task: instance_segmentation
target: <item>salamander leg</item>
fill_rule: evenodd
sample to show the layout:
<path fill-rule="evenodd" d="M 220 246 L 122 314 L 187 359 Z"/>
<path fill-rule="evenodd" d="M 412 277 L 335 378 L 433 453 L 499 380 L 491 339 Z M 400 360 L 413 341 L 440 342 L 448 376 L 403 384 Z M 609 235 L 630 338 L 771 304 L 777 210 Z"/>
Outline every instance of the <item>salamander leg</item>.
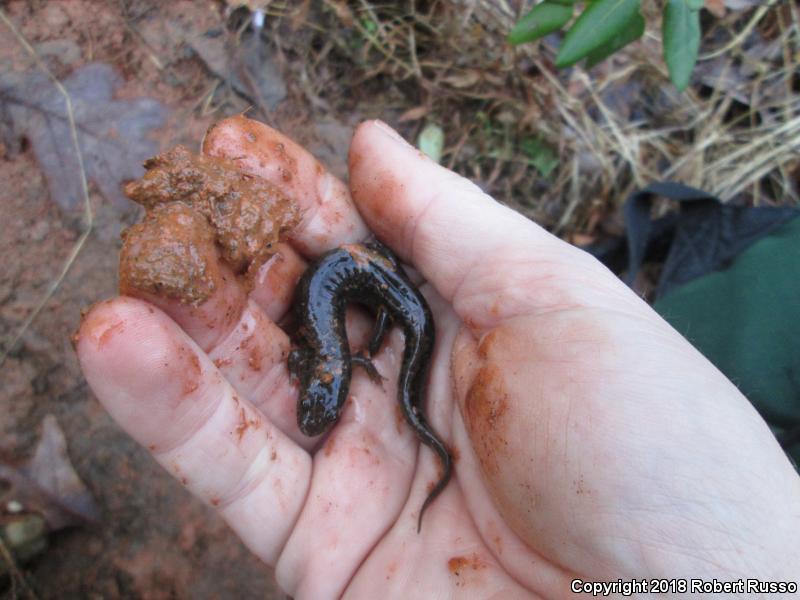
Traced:
<path fill-rule="evenodd" d="M 382 386 L 382 384 L 385 379 L 378 371 L 371 359 L 362 353 L 351 355 L 352 364 L 362 367 L 373 382 Z"/>
<path fill-rule="evenodd" d="M 392 251 L 384 244 L 377 239 L 373 239 L 373 240 L 364 244 L 364 246 L 378 254 L 384 259 L 388 260 L 396 270 L 400 268 L 400 264 L 399 261 Z"/>
<path fill-rule="evenodd" d="M 370 357 L 378 353 L 381 347 L 391 325 L 391 320 L 389 311 L 384 306 L 380 306 L 378 311 L 372 337 L 369 342 L 368 347 L 368 353 Z"/>

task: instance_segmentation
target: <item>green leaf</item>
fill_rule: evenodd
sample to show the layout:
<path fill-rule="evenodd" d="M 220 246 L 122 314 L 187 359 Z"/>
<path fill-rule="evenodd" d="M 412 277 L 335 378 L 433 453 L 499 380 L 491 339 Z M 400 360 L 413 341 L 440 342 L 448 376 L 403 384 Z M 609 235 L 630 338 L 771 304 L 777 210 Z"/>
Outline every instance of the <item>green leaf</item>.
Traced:
<path fill-rule="evenodd" d="M 703 0 L 687 0 L 688 5 L 692 10 L 696 10 L 698 11 L 704 7 L 705 1 Z"/>
<path fill-rule="evenodd" d="M 520 146 L 521 150 L 527 155 L 529 164 L 533 166 L 539 171 L 542 176 L 547 177 L 558 166 L 559 160 L 557 154 L 538 137 L 521 139 Z"/>
<path fill-rule="evenodd" d="M 640 4 L 640 0 L 597 0 L 586 8 L 567 33 L 556 59 L 556 66 L 560 68 L 570 66 L 585 57 L 594 50 L 607 43 L 620 33 L 638 11 Z"/>
<path fill-rule="evenodd" d="M 536 6 L 518 21 L 507 37 L 508 43 L 515 45 L 536 40 L 564 26 L 572 16 L 573 10 L 571 6 L 566 6 L 558 3 L 544 2 Z"/>
<path fill-rule="evenodd" d="M 643 34 L 645 30 L 645 20 L 639 12 L 636 12 L 628 24 L 624 27 L 622 31 L 608 42 L 600 46 L 588 54 L 586 65 L 587 69 L 592 67 L 630 43 L 639 39 Z"/>
<path fill-rule="evenodd" d="M 377 31 L 378 27 L 377 23 L 368 17 L 361 18 L 361 23 L 367 33 L 371 35 Z"/>
<path fill-rule="evenodd" d="M 419 135 L 417 143 L 418 148 L 436 162 L 440 162 L 444 144 L 444 133 L 440 126 L 433 123 L 428 123 L 423 129 Z"/>
<path fill-rule="evenodd" d="M 697 59 L 700 42 L 700 24 L 699 11 L 691 8 L 690 0 L 668 0 L 664 13 L 663 24 L 663 46 L 664 58 L 668 68 L 671 80 L 679 91 L 683 91 L 688 85 L 690 76 Z"/>

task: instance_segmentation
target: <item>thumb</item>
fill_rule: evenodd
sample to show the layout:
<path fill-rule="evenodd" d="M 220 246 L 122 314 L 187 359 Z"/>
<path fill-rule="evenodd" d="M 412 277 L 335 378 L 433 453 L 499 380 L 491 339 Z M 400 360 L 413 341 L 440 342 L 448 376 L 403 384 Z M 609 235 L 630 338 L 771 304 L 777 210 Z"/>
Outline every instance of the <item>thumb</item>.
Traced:
<path fill-rule="evenodd" d="M 349 157 L 351 191 L 360 213 L 377 236 L 420 272 L 455 309 L 461 319 L 475 327 L 490 327 L 506 319 L 574 302 L 573 292 L 580 296 L 586 269 L 613 288 L 622 288 L 613 276 L 590 255 L 560 240 L 518 213 L 498 203 L 468 180 L 437 164 L 403 140 L 401 136 L 382 121 L 366 121 L 357 128 L 351 145 Z"/>

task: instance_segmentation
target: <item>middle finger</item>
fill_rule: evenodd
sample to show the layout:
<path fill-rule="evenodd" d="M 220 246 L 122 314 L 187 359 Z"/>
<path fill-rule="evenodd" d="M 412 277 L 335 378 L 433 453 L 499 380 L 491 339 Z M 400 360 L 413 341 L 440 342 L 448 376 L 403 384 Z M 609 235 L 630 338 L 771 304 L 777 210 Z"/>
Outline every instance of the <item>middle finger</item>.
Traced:
<path fill-rule="evenodd" d="M 282 134 L 262 123 L 238 115 L 219 122 L 207 132 L 202 146 L 204 154 L 232 159 L 241 171 L 270 181 L 297 203 L 302 215 L 301 222 L 290 234 L 292 245 L 305 256 L 316 257 L 325 251 L 343 244 L 361 241 L 367 237 L 369 231 L 354 205 L 348 186 L 332 174 L 306 150 Z"/>

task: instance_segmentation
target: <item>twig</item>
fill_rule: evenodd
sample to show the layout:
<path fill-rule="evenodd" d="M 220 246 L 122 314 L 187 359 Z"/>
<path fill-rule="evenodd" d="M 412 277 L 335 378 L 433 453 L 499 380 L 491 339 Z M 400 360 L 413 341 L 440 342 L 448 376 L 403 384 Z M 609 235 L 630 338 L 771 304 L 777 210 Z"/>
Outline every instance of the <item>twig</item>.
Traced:
<path fill-rule="evenodd" d="M 570 199 L 566 208 L 563 212 L 559 220 L 553 229 L 553 234 L 558 235 L 564 228 L 570 220 L 575 210 L 581 201 L 580 188 L 580 168 L 578 156 L 574 155 L 571 162 L 572 168 L 572 175 L 570 179 L 571 183 L 570 188 Z"/>
<path fill-rule="evenodd" d="M 82 154 L 78 139 L 71 99 L 68 92 L 47 67 L 33 48 L 9 19 L 4 10 L 0 7 L 0 19 L 9 29 L 43 72 L 49 77 L 64 98 L 71 137 L 74 145 L 79 166 L 81 186 L 84 203 L 84 214 L 86 225 L 84 230 L 71 250 L 56 279 L 51 283 L 46 292 L 20 327 L 13 338 L 0 355 L 0 366 L 2 366 L 7 358 L 29 327 L 58 288 L 81 250 L 93 227 L 93 215 L 88 191 L 88 187 Z"/>
<path fill-rule="evenodd" d="M 629 147 L 629 141 L 621 131 L 617 123 L 618 119 L 611 112 L 596 92 L 591 81 L 583 71 L 579 71 L 579 77 L 586 87 L 595 103 L 605 118 L 611 131 L 612 135 L 616 138 L 619 150 L 623 157 L 628 163 L 637 186 L 642 187 L 646 185 L 638 167 L 640 163 L 631 151 Z M 638 145 L 634 153 L 639 154 Z"/>
<path fill-rule="evenodd" d="M 393 52 L 385 48 L 379 39 L 365 28 L 358 19 L 355 19 L 353 24 L 362 36 L 389 61 L 403 68 L 406 72 L 406 76 L 410 76 L 414 75 L 414 69 L 396 57 Z M 374 17 L 374 21 L 379 28 L 383 30 L 383 24 L 377 18 L 371 8 L 368 4 L 364 4 L 366 10 Z M 325 0 L 326 5 L 331 6 L 330 0 Z"/>
<path fill-rule="evenodd" d="M 126 28 L 141 43 L 145 53 L 150 61 L 154 64 L 159 71 L 164 70 L 165 66 L 149 42 L 139 30 L 135 27 L 125 18 L 123 22 Z"/>

